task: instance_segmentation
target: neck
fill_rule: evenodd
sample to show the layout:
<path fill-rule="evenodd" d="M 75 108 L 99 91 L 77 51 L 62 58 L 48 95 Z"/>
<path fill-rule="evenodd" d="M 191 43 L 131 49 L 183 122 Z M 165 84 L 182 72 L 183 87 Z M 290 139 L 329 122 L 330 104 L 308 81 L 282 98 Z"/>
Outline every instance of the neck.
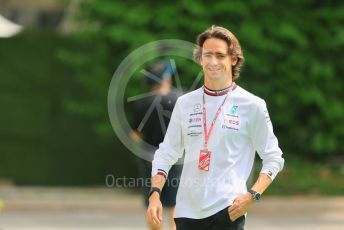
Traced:
<path fill-rule="evenodd" d="M 213 90 L 206 87 L 208 86 L 204 85 L 203 89 L 205 94 L 212 96 L 220 96 L 225 95 L 229 92 L 234 90 L 236 88 L 236 84 L 233 82 L 231 85 L 231 86 L 226 87 L 222 89 L 217 90 Z"/>
<path fill-rule="evenodd" d="M 216 81 L 209 81 L 206 79 L 204 83 L 204 84 L 208 89 L 216 91 L 217 90 L 221 90 L 228 87 L 232 84 L 232 79 L 230 79 L 224 82 Z"/>

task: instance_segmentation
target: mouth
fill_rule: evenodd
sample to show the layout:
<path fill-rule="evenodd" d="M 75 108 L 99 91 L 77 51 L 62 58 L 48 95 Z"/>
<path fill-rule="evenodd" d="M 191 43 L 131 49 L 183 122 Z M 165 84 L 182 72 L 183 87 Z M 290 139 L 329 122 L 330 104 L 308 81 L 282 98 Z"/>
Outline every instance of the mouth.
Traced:
<path fill-rule="evenodd" d="M 207 69 L 211 71 L 216 71 L 222 69 L 219 67 L 208 67 Z"/>
<path fill-rule="evenodd" d="M 213 72 L 218 72 L 222 70 L 219 68 L 208 68 L 207 67 L 208 71 Z"/>

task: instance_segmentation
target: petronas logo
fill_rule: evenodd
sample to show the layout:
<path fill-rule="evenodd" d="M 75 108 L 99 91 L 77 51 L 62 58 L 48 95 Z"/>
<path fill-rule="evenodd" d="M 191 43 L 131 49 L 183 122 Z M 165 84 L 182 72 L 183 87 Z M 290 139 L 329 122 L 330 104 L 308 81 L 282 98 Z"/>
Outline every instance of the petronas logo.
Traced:
<path fill-rule="evenodd" d="M 230 114 L 232 115 L 236 115 L 238 106 L 233 105 L 231 109 L 230 110 Z"/>

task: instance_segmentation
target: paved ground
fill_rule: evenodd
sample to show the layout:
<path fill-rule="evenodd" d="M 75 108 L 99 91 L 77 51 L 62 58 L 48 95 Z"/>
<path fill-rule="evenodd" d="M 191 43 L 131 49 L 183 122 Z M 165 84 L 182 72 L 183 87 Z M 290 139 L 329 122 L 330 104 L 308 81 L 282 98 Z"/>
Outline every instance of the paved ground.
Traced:
<path fill-rule="evenodd" d="M 0 197 L 4 200 L 5 208 L 0 211 L 0 230 L 55 230 L 59 229 L 66 230 L 136 230 L 147 229 L 143 215 L 144 211 L 139 195 L 116 189 L 92 188 L 36 188 L 0 187 Z M 340 230 L 344 229 L 344 196 L 342 197 L 282 197 L 264 197 L 263 201 L 253 207 L 247 218 L 246 229 L 261 230 L 299 230 L 303 229 L 322 230 Z"/>

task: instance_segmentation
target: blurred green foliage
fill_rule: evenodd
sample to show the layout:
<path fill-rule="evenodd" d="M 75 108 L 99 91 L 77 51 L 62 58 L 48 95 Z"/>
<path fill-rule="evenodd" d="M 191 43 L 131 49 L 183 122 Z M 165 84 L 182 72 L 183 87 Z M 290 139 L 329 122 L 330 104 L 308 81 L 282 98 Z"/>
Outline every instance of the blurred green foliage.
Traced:
<path fill-rule="evenodd" d="M 74 112 L 93 117 L 98 134 L 106 137 L 112 133 L 108 118 L 104 116 L 107 91 L 112 74 L 124 58 L 137 48 L 149 42 L 162 39 L 178 39 L 194 42 L 195 36 L 213 24 L 223 26 L 231 30 L 238 38 L 244 51 L 246 61 L 238 83 L 250 91 L 266 100 L 281 146 L 286 154 L 295 154 L 310 158 L 322 159 L 329 156 L 343 154 L 344 148 L 340 141 L 344 139 L 344 109 L 342 101 L 343 69 L 342 61 L 344 42 L 344 4 L 339 1 L 310 1 L 306 0 L 278 2 L 267 0 L 239 1 L 217 1 L 216 4 L 209 1 L 198 2 L 189 0 L 169 1 L 158 2 L 154 1 L 88 1 L 81 6 L 77 19 L 83 30 L 73 34 L 73 40 L 80 45 L 78 49 L 70 49 L 61 51 L 59 56 L 75 70 L 75 75 L 88 94 L 87 98 L 70 102 L 69 107 Z M 181 62 L 177 67 L 181 72 L 186 85 L 193 81 L 200 69 L 186 62 Z M 136 83 L 136 89 L 143 89 L 142 84 Z"/>
<path fill-rule="evenodd" d="M 106 175 L 133 177 L 137 175 L 135 156 L 124 147 L 115 135 L 109 121 L 107 107 L 108 88 L 114 71 L 131 52 L 149 42 L 164 39 L 178 39 L 194 42 L 197 35 L 213 24 L 223 26 L 231 30 L 239 38 L 246 60 L 238 84 L 266 100 L 275 130 L 286 158 L 286 166 L 270 193 L 283 193 L 291 183 L 295 187 L 287 191 L 303 193 L 319 189 L 321 194 L 340 193 L 335 188 L 344 173 L 340 166 L 343 162 L 344 114 L 342 86 L 344 67 L 342 63 L 344 40 L 344 4 L 340 1 L 311 1 L 307 0 L 276 2 L 270 0 L 232 1 L 219 0 L 215 3 L 208 0 L 200 2 L 188 0 L 169 1 L 134 1 L 90 0 L 83 3 L 75 16 L 79 29 L 72 34 L 62 36 L 55 33 L 28 31 L 14 38 L 0 40 L 0 85 L 1 89 L 0 140 L 0 178 L 11 178 L 18 184 L 74 185 L 91 184 L 104 184 Z M 173 57 L 182 83 L 187 89 L 201 70 L 198 65 L 182 58 Z M 140 79 L 139 73 L 135 73 L 130 86 L 126 89 L 126 97 L 148 91 Z M 338 165 L 334 167 L 321 165 L 326 160 Z M 128 119 L 132 116 L 128 108 Z"/>
<path fill-rule="evenodd" d="M 264 194 L 271 195 L 305 195 L 303 194 L 312 195 L 343 195 L 344 187 L 343 179 L 344 167 L 336 164 L 324 162 L 318 162 L 306 161 L 300 157 L 296 156 L 288 156 L 287 162 L 283 170 L 278 175 L 278 177 Z M 255 178 L 257 178 L 261 168 L 261 162 L 257 160 L 255 166 Z"/>
<path fill-rule="evenodd" d="M 19 36 L 9 39 L 0 39 L 0 84 L 1 90 L 0 95 L 0 185 L 4 179 L 19 185 L 83 185 L 98 184 L 105 185 L 105 180 L 107 173 L 116 176 L 135 176 L 135 169 L 120 167 L 123 161 L 134 162 L 135 158 L 130 154 L 125 154 L 127 150 L 122 146 L 116 138 L 101 140 L 95 134 L 92 125 L 94 121 L 90 118 L 66 111 L 69 105 L 68 98 L 75 98 L 82 99 L 87 96 L 80 84 L 73 76 L 71 69 L 67 69 L 58 62 L 55 54 L 58 48 L 73 46 L 67 39 L 60 36 L 55 33 L 35 31 L 26 31 Z M 84 112 L 88 109 L 81 104 L 77 109 Z M 124 154 L 113 154 L 115 150 Z"/>

